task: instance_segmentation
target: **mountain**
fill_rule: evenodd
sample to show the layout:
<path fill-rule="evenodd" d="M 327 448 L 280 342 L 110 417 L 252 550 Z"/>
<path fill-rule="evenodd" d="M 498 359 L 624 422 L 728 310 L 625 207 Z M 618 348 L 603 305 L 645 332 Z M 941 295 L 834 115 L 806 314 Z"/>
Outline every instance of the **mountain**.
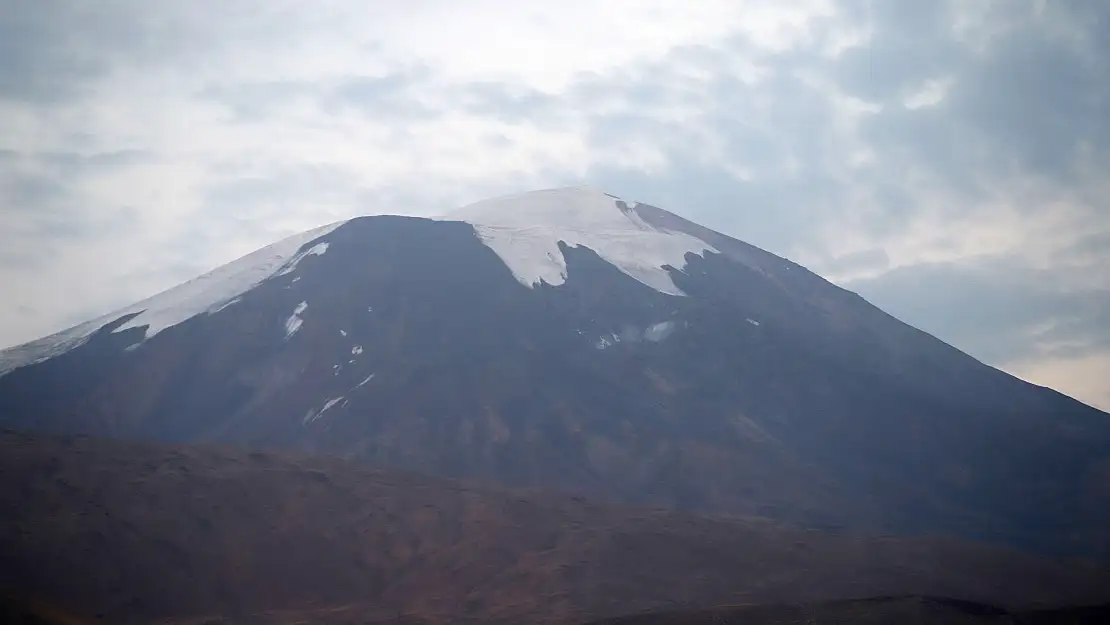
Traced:
<path fill-rule="evenodd" d="M 520 487 L 552 488 L 612 501 L 705 513 L 759 515 L 816 528 L 943 534 L 1110 561 L 1110 416 L 1055 392 L 1015 379 L 897 320 L 803 267 L 652 206 L 622 201 L 590 187 L 538 191 L 480 202 L 437 219 L 391 216 L 362 217 L 316 229 L 273 245 L 167 292 L 70 330 L 0 353 L 0 425 L 25 430 L 336 454 L 379 467 Z"/>
<path fill-rule="evenodd" d="M 0 438 L 0 594 L 16 599 L 7 603 L 48 623 L 334 623 L 578 623 L 625 614 L 742 603 L 781 605 L 873 596 L 924 594 L 1020 609 L 1099 604 L 1110 600 L 1110 571 L 1078 563 L 1060 563 L 1004 549 L 939 538 L 865 538 L 779 527 L 764 520 L 698 518 L 661 510 L 605 505 L 561 495 L 504 491 L 402 473 L 376 471 L 338 459 L 194 446 L 172 446 L 70 437 L 47 437 L 5 432 Z"/>

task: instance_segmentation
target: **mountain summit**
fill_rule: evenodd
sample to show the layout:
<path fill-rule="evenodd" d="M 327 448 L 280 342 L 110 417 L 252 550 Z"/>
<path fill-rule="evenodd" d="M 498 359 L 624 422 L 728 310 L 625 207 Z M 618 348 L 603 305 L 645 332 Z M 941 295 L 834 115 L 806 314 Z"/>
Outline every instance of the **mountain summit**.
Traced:
<path fill-rule="evenodd" d="M 810 526 L 944 533 L 1063 553 L 1110 557 L 1110 423 L 1106 414 L 987 366 L 784 259 L 651 206 L 580 187 L 540 191 L 479 202 L 434 219 L 391 216 L 359 217 L 294 236 L 126 309 L 0 354 L 0 425 L 32 430 L 324 452 L 379 466 L 516 486 L 553 488 L 618 501 L 713 513 L 757 514 Z"/>
<path fill-rule="evenodd" d="M 588 187 L 539 191 L 479 202 L 448 214 L 447 218 L 472 224 L 481 240 L 501 258 L 521 283 L 527 286 L 563 284 L 567 277 L 567 265 L 559 245 L 587 248 L 628 276 L 663 293 L 674 295 L 684 295 L 671 279 L 670 268 L 684 269 L 687 255 L 716 252 L 707 242 L 685 233 L 667 230 L 648 223 L 628 204 L 617 198 Z"/>

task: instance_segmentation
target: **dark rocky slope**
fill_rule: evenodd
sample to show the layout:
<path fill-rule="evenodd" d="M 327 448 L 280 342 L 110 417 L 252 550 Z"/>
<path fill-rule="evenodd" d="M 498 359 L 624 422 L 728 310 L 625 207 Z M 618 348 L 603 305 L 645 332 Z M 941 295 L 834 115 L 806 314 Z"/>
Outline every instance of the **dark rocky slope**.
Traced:
<path fill-rule="evenodd" d="M 69 437 L 47 438 L 4 432 L 0 444 L 0 591 L 110 623 L 194 623 L 393 622 L 401 614 L 410 622 L 569 623 L 666 608 L 694 609 L 734 603 L 790 604 L 868 596 L 927 594 L 1017 608 L 1091 604 L 1110 600 L 1110 570 L 1079 563 L 1054 562 L 1011 551 L 941 538 L 890 539 L 787 529 L 762 520 L 699 518 L 650 509 L 606 506 L 558 495 L 504 492 L 411 475 L 373 471 L 338 460 L 197 447 L 167 447 Z"/>

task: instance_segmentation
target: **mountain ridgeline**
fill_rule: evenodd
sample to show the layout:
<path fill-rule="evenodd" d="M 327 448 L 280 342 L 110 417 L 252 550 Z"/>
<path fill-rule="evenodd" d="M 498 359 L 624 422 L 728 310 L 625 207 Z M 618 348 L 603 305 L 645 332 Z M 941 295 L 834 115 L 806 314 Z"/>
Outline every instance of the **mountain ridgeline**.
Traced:
<path fill-rule="evenodd" d="M 661 506 L 688 512 L 762 516 L 807 527 L 956 536 L 1045 552 L 1110 560 L 1110 416 L 1055 392 L 1012 378 L 897 320 L 803 267 L 649 205 L 627 203 L 591 188 L 534 192 L 480 203 L 437 219 L 391 216 L 360 217 L 295 237 L 144 302 L 66 332 L 0 353 L 0 425 L 21 430 L 333 454 L 376 467 L 518 487 L 543 487 L 621 503 Z"/>

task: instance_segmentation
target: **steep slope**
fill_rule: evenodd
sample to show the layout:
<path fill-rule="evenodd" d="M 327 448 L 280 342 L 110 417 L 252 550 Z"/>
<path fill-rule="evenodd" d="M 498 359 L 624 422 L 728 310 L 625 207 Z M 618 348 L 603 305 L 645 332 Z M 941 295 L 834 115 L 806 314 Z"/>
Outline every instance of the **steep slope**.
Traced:
<path fill-rule="evenodd" d="M 556 495 L 511 493 L 403 474 L 376 472 L 336 460 L 233 451 L 1 433 L 0 446 L 0 590 L 113 623 L 174 622 L 284 623 L 305 622 L 351 623 L 386 622 L 407 614 L 412 622 L 569 623 L 669 607 L 693 609 L 728 603 L 791 603 L 896 594 L 932 594 L 1017 608 L 1089 604 L 1110 599 L 1110 570 L 1048 561 L 1010 551 L 943 539 L 870 539 L 780 528 L 763 521 L 706 519 L 644 509 L 606 506 Z"/>
<path fill-rule="evenodd" d="M 626 203 L 591 188 L 537 192 L 482 202 L 435 220 L 390 216 L 357 218 L 259 252 L 266 262 L 244 261 L 196 282 L 213 285 L 197 298 L 187 285 L 63 335 L 3 353 L 10 372 L 0 378 L 0 423 L 11 427 L 182 442 L 209 441 L 340 454 L 379 466 L 521 486 L 546 486 L 608 499 L 696 511 L 758 514 L 814 526 L 945 533 L 1025 547 L 1110 559 L 1110 416 L 1051 391 L 1020 382 L 900 322 L 797 265 L 648 205 Z"/>

